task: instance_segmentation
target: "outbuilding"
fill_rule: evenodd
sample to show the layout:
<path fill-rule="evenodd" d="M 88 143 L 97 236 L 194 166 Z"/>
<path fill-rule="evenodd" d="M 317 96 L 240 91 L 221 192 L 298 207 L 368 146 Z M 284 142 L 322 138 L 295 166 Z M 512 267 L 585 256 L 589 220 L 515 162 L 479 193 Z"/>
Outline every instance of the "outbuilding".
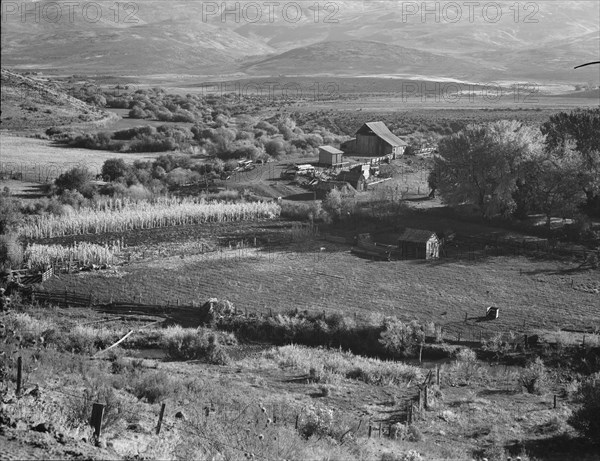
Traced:
<path fill-rule="evenodd" d="M 328 145 L 319 146 L 319 164 L 322 166 L 340 166 L 342 163 L 342 157 L 344 152 L 338 149 Z"/>
<path fill-rule="evenodd" d="M 439 258 L 440 241 L 435 232 L 427 230 L 406 228 L 398 238 L 398 247 L 402 258 L 431 259 L 435 259 Z"/>

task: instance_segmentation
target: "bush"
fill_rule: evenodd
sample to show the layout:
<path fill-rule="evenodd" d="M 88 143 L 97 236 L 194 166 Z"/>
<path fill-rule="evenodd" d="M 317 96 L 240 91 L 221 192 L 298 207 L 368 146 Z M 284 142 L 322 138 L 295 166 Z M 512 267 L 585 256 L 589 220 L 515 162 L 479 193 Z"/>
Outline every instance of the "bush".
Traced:
<path fill-rule="evenodd" d="M 573 427 L 586 437 L 595 442 L 600 442 L 600 372 L 591 376 L 581 384 L 576 394 L 576 401 L 581 403 L 581 407 L 572 414 L 568 421 Z"/>
<path fill-rule="evenodd" d="M 177 360 L 204 360 L 208 363 L 222 365 L 229 363 L 229 356 L 219 343 L 217 335 L 209 330 L 200 328 L 196 330 L 188 330 L 176 327 L 168 329 L 164 339 L 164 347 L 166 348 L 168 357 Z"/>
<path fill-rule="evenodd" d="M 23 249 L 17 239 L 17 234 L 9 234 L 7 235 L 0 235 L 0 269 L 8 269 L 19 268 L 23 262 Z"/>
<path fill-rule="evenodd" d="M 0 234 L 5 234 L 16 228 L 22 218 L 19 208 L 19 203 L 10 196 L 9 192 L 4 192 L 0 194 Z"/>
<path fill-rule="evenodd" d="M 86 196 L 91 196 L 93 187 L 91 184 L 92 175 L 85 167 L 75 167 L 59 176 L 55 181 L 55 183 L 60 192 L 67 190 L 72 190 L 77 191 Z"/>
<path fill-rule="evenodd" d="M 136 379 L 132 387 L 132 393 L 139 399 L 145 398 L 147 402 L 151 404 L 162 401 L 175 391 L 174 384 L 169 377 L 164 371 L 157 371 L 159 372 L 145 374 Z"/>
<path fill-rule="evenodd" d="M 423 328 L 416 320 L 406 324 L 395 318 L 386 318 L 384 324 L 384 328 L 381 334 L 379 341 L 388 352 L 395 356 L 402 357 L 407 357 L 414 356 L 419 346 L 423 344 L 425 340 L 425 334 Z"/>
<path fill-rule="evenodd" d="M 528 393 L 542 394 L 547 388 L 549 383 L 549 379 L 546 368 L 542 360 L 538 357 L 535 361 L 530 364 L 526 369 L 521 372 L 519 379 L 520 384 L 526 389 Z"/>

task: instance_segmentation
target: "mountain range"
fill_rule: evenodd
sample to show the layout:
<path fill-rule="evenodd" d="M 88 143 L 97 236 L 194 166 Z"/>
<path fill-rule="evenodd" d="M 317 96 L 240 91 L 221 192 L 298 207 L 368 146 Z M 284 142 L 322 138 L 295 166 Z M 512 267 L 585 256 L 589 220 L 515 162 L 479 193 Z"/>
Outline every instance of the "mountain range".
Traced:
<path fill-rule="evenodd" d="M 477 82 L 508 81 L 573 82 L 598 84 L 600 73 L 597 65 L 574 70 L 575 66 L 600 59 L 600 10 L 598 1 L 484 2 L 470 10 L 461 2 L 425 2 L 426 16 L 422 15 L 423 2 L 341 0 L 333 2 L 306 1 L 281 3 L 276 7 L 260 2 L 203 2 L 191 0 L 145 0 L 135 3 L 95 2 L 95 10 L 82 3 L 68 11 L 64 3 L 45 0 L 18 4 L 29 14 L 3 6 L 1 40 L 3 65 L 16 69 L 58 74 L 142 75 L 201 76 L 205 78 L 290 75 L 384 76 L 446 78 Z M 222 16 L 223 8 L 228 8 L 228 14 Z"/>

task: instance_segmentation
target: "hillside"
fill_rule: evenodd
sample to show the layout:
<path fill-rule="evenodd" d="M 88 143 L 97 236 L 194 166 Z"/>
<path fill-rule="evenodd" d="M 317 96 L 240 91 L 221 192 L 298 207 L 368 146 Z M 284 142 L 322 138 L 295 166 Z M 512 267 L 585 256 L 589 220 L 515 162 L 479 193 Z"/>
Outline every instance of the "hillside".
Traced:
<path fill-rule="evenodd" d="M 93 107 L 78 99 L 71 97 L 61 90 L 59 86 L 45 79 L 15 73 L 3 68 L 1 72 L 1 94 L 2 101 L 1 124 L 1 130 L 30 130 L 44 128 L 55 125 L 76 124 L 101 121 L 107 119 L 110 115 Z"/>
<path fill-rule="evenodd" d="M 372 41 L 336 41 L 320 43 L 288 51 L 279 55 L 262 60 L 244 67 L 243 70 L 251 74 L 298 74 L 302 75 L 330 73 L 336 75 L 393 74 L 444 76 L 452 75 L 460 79 L 473 78 L 474 62 L 464 59 L 458 59 L 441 55 L 394 45 L 389 45 Z"/>
<path fill-rule="evenodd" d="M 52 74 L 70 74 L 77 73 L 125 76 L 150 75 L 215 77 L 237 75 L 246 71 L 253 75 L 309 75 L 326 72 L 339 72 L 351 75 L 366 75 L 396 73 L 433 77 L 438 76 L 484 82 L 496 80 L 583 83 L 598 83 L 597 67 L 592 66 L 574 71 L 576 65 L 598 59 L 600 52 L 598 33 L 599 3 L 586 1 L 546 1 L 531 3 L 497 2 L 501 11 L 497 21 L 488 20 L 494 13 L 479 6 L 470 14 L 465 6 L 456 21 L 451 20 L 455 12 L 443 2 L 436 3 L 441 10 L 435 16 L 423 16 L 421 10 L 408 15 L 401 1 L 358 2 L 350 0 L 334 2 L 335 9 L 322 3 L 316 11 L 314 2 L 300 2 L 296 20 L 290 20 L 291 11 L 276 6 L 270 13 L 265 6 L 255 20 L 250 20 L 249 2 L 226 2 L 231 15 L 221 16 L 222 2 L 214 14 L 206 14 L 203 2 L 161 1 L 139 4 L 134 11 L 121 8 L 118 15 L 115 9 L 103 4 L 100 21 L 90 21 L 83 18 L 81 7 L 75 8 L 73 21 L 65 17 L 57 21 L 22 21 L 19 13 L 4 14 L 1 34 L 3 63 L 19 70 L 39 70 Z M 50 1 L 35 2 L 43 10 Z M 379 43 L 369 47 L 360 43 Z"/>

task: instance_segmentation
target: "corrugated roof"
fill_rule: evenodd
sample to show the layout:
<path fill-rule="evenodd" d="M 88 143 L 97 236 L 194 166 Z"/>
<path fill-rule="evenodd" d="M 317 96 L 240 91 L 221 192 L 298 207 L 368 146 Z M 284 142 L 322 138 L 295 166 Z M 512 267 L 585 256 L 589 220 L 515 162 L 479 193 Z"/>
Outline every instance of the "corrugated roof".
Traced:
<path fill-rule="evenodd" d="M 319 146 L 319 149 L 323 150 L 332 154 L 343 154 L 344 152 L 338 149 L 328 145 L 324 145 L 326 146 Z"/>
<path fill-rule="evenodd" d="M 407 143 L 402 140 L 392 133 L 384 123 L 380 121 L 375 122 L 370 122 L 366 123 L 357 131 L 357 135 L 363 130 L 365 126 L 369 128 L 373 133 L 386 142 L 392 146 L 407 146 Z"/>
<path fill-rule="evenodd" d="M 398 238 L 399 241 L 405 241 L 419 243 L 424 243 L 428 241 L 433 235 L 437 237 L 434 231 L 419 229 L 415 229 L 407 228 Z"/>

